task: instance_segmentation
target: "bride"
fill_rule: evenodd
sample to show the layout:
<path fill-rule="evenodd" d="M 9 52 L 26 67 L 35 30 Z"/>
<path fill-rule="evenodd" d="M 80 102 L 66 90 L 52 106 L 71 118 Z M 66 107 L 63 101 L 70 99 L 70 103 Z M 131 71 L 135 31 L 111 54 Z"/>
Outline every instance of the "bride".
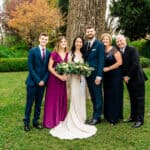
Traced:
<path fill-rule="evenodd" d="M 84 76 L 75 75 L 71 75 L 71 81 L 70 86 L 71 90 L 70 103 L 70 108 L 68 113 L 64 121 L 63 121 L 58 125 L 54 128 L 50 130 L 50 134 L 55 137 L 57 137 L 61 139 L 78 139 L 87 138 L 94 135 L 96 133 L 97 129 L 95 126 L 92 126 L 85 124 L 86 116 L 86 103 L 85 88 L 85 84 L 86 84 Z M 83 40 L 81 37 L 76 37 L 74 40 L 72 48 L 68 58 L 68 61 L 73 62 L 83 62 L 82 51 L 84 41 Z"/>

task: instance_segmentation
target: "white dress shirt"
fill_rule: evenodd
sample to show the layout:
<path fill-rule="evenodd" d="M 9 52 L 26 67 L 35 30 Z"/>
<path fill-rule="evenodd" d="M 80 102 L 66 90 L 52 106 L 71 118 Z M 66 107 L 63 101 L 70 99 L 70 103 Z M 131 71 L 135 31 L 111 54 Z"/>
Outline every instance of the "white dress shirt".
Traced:
<path fill-rule="evenodd" d="M 41 59 L 43 56 L 43 50 L 42 49 L 44 48 L 44 53 L 46 56 L 46 47 L 43 47 L 42 48 L 40 44 L 39 46 L 41 55 Z"/>

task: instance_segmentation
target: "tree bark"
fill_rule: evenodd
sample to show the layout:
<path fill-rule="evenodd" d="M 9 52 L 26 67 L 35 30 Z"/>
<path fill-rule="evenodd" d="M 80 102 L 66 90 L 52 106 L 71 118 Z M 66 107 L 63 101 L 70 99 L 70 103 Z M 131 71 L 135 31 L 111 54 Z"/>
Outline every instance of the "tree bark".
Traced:
<path fill-rule="evenodd" d="M 85 29 L 86 25 L 90 24 L 94 26 L 96 30 L 97 34 L 97 38 L 100 38 L 101 32 L 102 34 L 105 30 L 105 19 L 106 5 L 106 1 L 108 0 L 69 0 L 69 9 L 67 23 L 67 33 L 66 33 L 69 46 L 69 48 L 72 44 L 73 39 L 78 35 L 84 36 L 85 34 Z"/>

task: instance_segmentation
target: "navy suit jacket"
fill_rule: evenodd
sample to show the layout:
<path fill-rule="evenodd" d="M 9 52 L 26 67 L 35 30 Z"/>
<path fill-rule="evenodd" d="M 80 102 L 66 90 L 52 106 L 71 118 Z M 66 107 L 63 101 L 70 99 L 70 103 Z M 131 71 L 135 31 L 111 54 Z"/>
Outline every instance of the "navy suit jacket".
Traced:
<path fill-rule="evenodd" d="M 103 43 L 99 41 L 96 39 L 90 49 L 90 50 L 87 51 L 87 46 L 88 44 L 86 43 L 84 48 L 85 54 L 84 59 L 85 57 L 85 61 L 91 66 L 89 67 L 93 67 L 95 69 L 92 73 L 90 77 L 94 77 L 95 78 L 97 76 L 102 77 L 103 75 L 104 59 L 104 47 Z"/>
<path fill-rule="evenodd" d="M 48 78 L 49 73 L 48 68 L 48 63 L 50 55 L 50 53 L 46 48 L 46 55 L 44 60 L 42 60 L 40 49 L 39 47 L 35 47 L 35 48 L 30 49 L 28 57 L 28 68 L 29 72 L 26 82 L 27 85 L 32 86 L 38 85 L 38 83 L 42 80 L 43 80 L 45 84 L 46 83 Z"/>

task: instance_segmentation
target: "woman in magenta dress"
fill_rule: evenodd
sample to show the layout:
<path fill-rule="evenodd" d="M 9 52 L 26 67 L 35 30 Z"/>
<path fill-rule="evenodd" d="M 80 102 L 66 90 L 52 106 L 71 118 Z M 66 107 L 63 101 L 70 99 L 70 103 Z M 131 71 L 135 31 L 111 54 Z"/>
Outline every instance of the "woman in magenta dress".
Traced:
<path fill-rule="evenodd" d="M 44 109 L 43 126 L 47 128 L 52 128 L 59 124 L 59 122 L 64 120 L 66 116 L 67 112 L 67 89 L 66 84 L 67 76 L 58 74 L 55 70 L 55 68 L 58 63 L 67 62 L 68 55 L 67 50 L 67 43 L 65 37 L 61 36 L 63 37 L 59 37 L 58 40 L 57 44 L 54 50 L 51 54 L 48 66 L 48 68 L 51 73 L 48 80 L 46 92 Z"/>

